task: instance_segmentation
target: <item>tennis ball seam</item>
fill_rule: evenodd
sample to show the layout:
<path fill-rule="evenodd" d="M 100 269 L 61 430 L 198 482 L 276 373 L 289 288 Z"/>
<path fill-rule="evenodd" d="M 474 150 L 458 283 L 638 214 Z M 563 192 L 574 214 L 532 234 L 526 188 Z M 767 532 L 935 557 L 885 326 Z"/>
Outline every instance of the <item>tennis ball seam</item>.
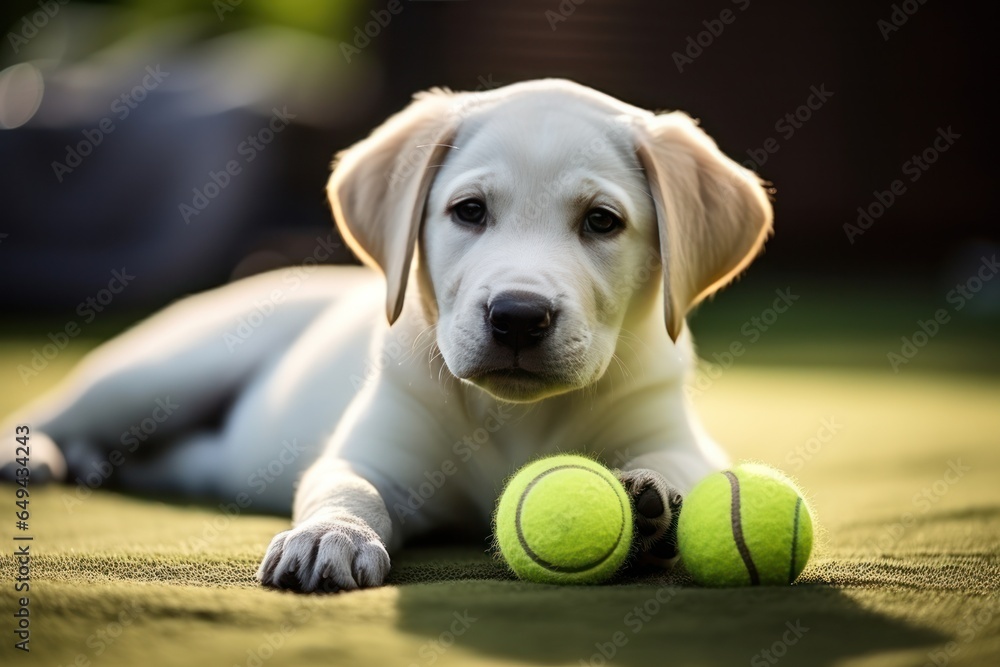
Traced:
<path fill-rule="evenodd" d="M 722 473 L 728 478 L 731 490 L 731 520 L 733 536 L 739 553 L 749 574 L 751 585 L 759 585 L 760 581 L 759 575 L 743 533 L 742 525 L 740 489 L 739 479 L 732 472 L 727 470 Z"/>
<path fill-rule="evenodd" d="M 788 580 L 789 584 L 793 583 L 796 577 L 796 556 L 798 545 L 798 538 L 800 527 L 800 517 L 803 501 L 801 496 L 797 496 L 794 514 L 794 522 L 792 536 L 792 540 L 790 560 L 789 576 Z"/>
<path fill-rule="evenodd" d="M 731 490 L 731 517 L 734 540 L 749 575 L 751 585 L 760 585 L 760 580 L 759 574 L 744 536 L 742 528 L 740 485 L 738 477 L 732 471 L 723 471 L 724 475 L 728 478 Z M 793 516 L 792 544 L 791 542 L 788 584 L 792 584 L 796 577 L 796 560 L 802 503 L 802 497 L 797 496 Z"/>
<path fill-rule="evenodd" d="M 515 515 L 515 528 L 519 543 L 524 552 L 534 563 L 547 570 L 557 573 L 577 573 L 584 572 L 597 568 L 614 555 L 618 548 L 625 530 L 628 515 L 613 482 L 593 469 L 581 465 L 565 464 L 545 470 L 531 480 L 520 495 Z M 622 519 L 617 537 L 609 550 L 594 561 L 581 566 L 571 567 L 560 566 L 549 562 L 537 554 L 529 545 L 523 533 L 521 522 L 521 514 L 525 500 L 533 487 L 544 477 L 554 472 L 568 469 L 576 469 L 588 472 L 596 476 L 611 488 L 619 505 Z"/>

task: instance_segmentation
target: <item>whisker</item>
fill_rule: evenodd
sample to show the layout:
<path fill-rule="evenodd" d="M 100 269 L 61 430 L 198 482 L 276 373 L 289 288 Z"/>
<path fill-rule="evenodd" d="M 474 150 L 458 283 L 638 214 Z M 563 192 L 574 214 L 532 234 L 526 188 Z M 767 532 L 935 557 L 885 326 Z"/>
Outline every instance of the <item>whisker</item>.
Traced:
<path fill-rule="evenodd" d="M 628 345 L 632 342 L 638 343 L 644 348 L 649 349 L 649 343 L 639 336 L 630 331 L 623 328 L 620 331 L 620 340 Z M 630 344 L 630 349 L 635 350 Z"/>
<path fill-rule="evenodd" d="M 625 379 L 632 379 L 632 374 L 628 367 L 624 362 L 617 354 L 613 354 L 612 358 L 617 364 L 620 371 Z M 614 388 L 612 378 L 612 393 Z"/>
<path fill-rule="evenodd" d="M 404 358 L 404 360 L 409 360 L 426 349 L 428 349 L 433 345 L 434 341 L 433 336 L 429 339 L 426 345 L 421 344 L 421 338 L 426 335 L 433 333 L 436 328 L 436 325 L 430 325 L 426 327 L 416 335 L 408 353 Z"/>

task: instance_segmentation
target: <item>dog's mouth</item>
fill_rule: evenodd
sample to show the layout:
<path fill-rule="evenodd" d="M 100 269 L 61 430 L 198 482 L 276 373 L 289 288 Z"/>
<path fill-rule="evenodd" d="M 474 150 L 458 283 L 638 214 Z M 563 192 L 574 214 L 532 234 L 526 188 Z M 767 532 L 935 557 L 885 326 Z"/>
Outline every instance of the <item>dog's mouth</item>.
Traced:
<path fill-rule="evenodd" d="M 477 369 L 468 375 L 465 380 L 481 388 L 500 399 L 515 402 L 532 402 L 551 395 L 562 393 L 573 388 L 562 378 L 556 377 L 549 373 L 529 370 L 519 365 Z"/>
<path fill-rule="evenodd" d="M 585 331 L 569 339 L 550 336 L 544 343 L 513 349 L 509 346 L 503 346 L 487 336 L 489 332 L 479 332 L 480 337 L 470 344 L 466 338 L 456 345 L 451 335 L 444 336 L 440 344 L 441 358 L 453 376 L 503 401 L 522 403 L 532 402 L 581 389 L 596 381 L 607 364 L 595 365 L 597 350 L 592 349 L 593 336 Z"/>
<path fill-rule="evenodd" d="M 541 373 L 529 370 L 517 365 L 513 366 L 496 368 L 484 369 L 474 372 L 469 379 L 472 381 L 488 378 L 513 382 L 526 381 L 545 381 L 545 375 Z"/>

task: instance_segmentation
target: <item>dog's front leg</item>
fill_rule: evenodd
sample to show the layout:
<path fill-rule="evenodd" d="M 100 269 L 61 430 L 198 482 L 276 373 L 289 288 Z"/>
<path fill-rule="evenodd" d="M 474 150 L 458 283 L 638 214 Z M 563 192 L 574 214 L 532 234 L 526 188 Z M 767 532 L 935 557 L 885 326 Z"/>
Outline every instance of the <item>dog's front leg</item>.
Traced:
<path fill-rule="evenodd" d="M 266 586 L 309 592 L 334 592 L 382 585 L 390 569 L 390 559 L 386 548 L 392 536 L 392 524 L 384 501 L 374 486 L 344 462 L 327 453 L 304 474 L 296 499 L 294 515 L 294 527 L 277 535 L 270 544 L 257 573 L 258 580 Z"/>

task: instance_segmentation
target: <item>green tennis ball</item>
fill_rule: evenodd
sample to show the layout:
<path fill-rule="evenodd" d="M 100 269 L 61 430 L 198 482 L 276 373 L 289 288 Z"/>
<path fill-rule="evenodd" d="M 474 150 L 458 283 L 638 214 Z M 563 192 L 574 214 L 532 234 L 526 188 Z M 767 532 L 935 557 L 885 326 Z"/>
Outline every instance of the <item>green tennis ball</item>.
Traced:
<path fill-rule="evenodd" d="M 783 585 L 791 584 L 805 567 L 811 552 L 813 539 L 813 521 L 810 508 L 793 483 L 779 471 L 758 464 L 744 464 L 730 470 L 710 475 L 703 480 L 685 497 L 678 525 L 678 548 L 686 568 L 697 583 L 706 586 Z"/>
<path fill-rule="evenodd" d="M 495 538 L 503 558 L 519 578 L 540 583 L 567 584 L 594 584 L 607 580 L 618 570 L 628 555 L 632 540 L 633 520 L 630 500 L 623 486 L 607 468 L 589 458 L 576 455 L 557 455 L 534 461 L 521 468 L 508 482 L 499 500 L 495 517 Z"/>

